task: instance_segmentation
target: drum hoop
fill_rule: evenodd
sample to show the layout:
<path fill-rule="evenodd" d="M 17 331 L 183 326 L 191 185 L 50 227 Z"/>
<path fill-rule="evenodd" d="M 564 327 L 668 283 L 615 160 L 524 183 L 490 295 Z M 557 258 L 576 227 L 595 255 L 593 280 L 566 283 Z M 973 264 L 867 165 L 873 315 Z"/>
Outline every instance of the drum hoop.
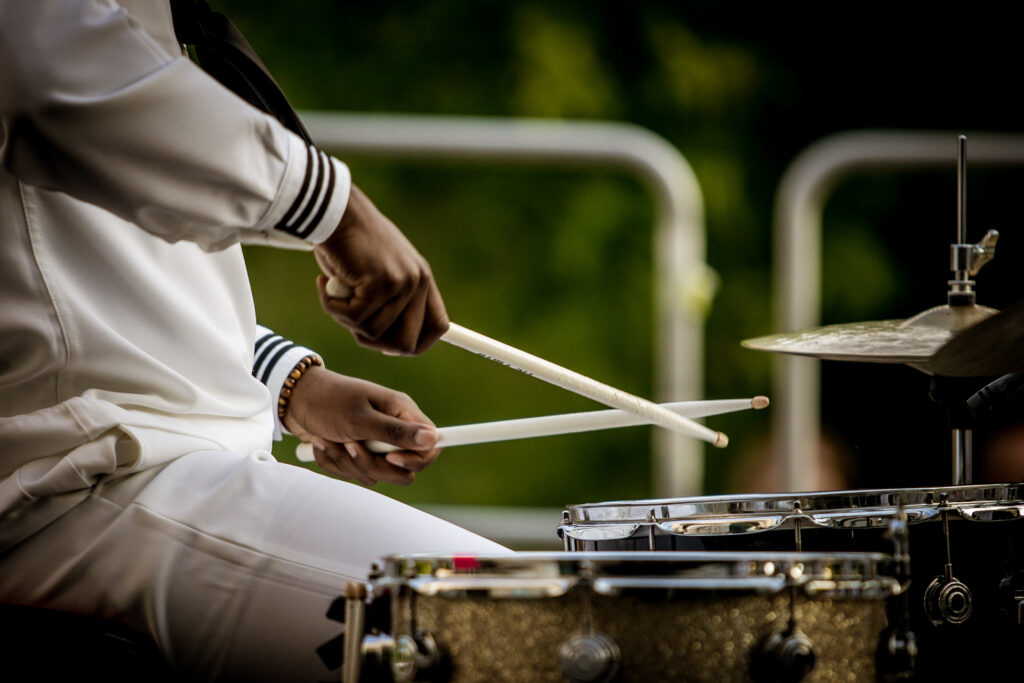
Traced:
<path fill-rule="evenodd" d="M 898 502 L 902 504 L 911 524 L 927 521 L 937 517 L 944 506 L 958 516 L 969 521 L 1003 521 L 1024 516 L 1024 505 L 1019 484 L 990 485 L 908 489 L 832 491 L 817 493 L 713 496 L 678 499 L 623 501 L 567 506 L 560 532 L 578 540 L 599 540 L 628 538 L 641 528 L 655 525 L 668 534 L 704 536 L 759 532 L 793 527 L 798 519 L 813 527 L 852 529 L 885 527 L 896 514 Z"/>
<path fill-rule="evenodd" d="M 451 598 L 482 597 L 493 599 L 535 599 L 560 597 L 575 589 L 588 589 L 598 594 L 612 596 L 640 591 L 709 591 L 775 593 L 790 585 L 808 595 L 872 599 L 897 594 L 900 590 L 890 556 L 881 553 L 729 552 L 694 551 L 690 552 L 596 552 L 520 553 L 513 555 L 473 556 L 405 555 L 386 557 L 384 574 L 377 580 L 377 588 L 407 586 L 419 595 Z"/>

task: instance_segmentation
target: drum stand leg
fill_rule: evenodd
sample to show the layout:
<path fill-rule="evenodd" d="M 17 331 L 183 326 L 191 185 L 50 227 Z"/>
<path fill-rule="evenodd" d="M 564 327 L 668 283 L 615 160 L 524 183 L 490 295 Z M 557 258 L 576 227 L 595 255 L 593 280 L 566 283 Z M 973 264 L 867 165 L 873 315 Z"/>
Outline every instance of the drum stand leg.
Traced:
<path fill-rule="evenodd" d="M 972 429 L 952 429 L 952 463 L 953 485 L 968 485 L 973 483 L 973 462 Z"/>
<path fill-rule="evenodd" d="M 945 409 L 949 426 L 952 432 L 952 482 L 954 486 L 973 483 L 972 442 L 974 419 L 969 410 L 967 401 L 970 396 L 977 392 L 979 379 L 975 378 L 956 378 L 933 376 L 929 391 L 929 398 Z"/>

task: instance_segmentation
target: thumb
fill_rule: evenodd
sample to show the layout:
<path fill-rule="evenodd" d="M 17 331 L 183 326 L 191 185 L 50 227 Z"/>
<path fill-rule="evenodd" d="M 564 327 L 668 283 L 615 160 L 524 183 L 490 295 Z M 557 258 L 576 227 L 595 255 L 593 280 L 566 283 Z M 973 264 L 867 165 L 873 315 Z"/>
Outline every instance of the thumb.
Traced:
<path fill-rule="evenodd" d="M 400 419 L 386 414 L 380 413 L 374 423 L 370 425 L 371 434 L 368 438 L 382 441 L 406 450 L 423 451 L 430 450 L 435 447 L 439 437 L 438 431 L 432 426 Z"/>

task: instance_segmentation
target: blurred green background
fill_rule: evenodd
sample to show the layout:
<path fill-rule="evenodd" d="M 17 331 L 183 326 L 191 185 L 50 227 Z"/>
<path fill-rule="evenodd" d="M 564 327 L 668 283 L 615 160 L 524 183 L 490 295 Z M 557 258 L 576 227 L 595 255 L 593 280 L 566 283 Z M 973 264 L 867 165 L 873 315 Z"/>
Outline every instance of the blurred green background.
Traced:
<path fill-rule="evenodd" d="M 786 166 L 810 143 L 841 130 L 872 128 L 955 131 L 970 132 L 1019 132 L 1024 118 L 1019 92 L 1021 4 L 981 1 L 951 13 L 915 3 L 537 2 L 442 0 L 415 3 L 302 0 L 259 3 L 217 0 L 210 4 L 235 20 L 299 110 L 612 120 L 645 126 L 677 147 L 694 168 L 704 194 L 709 263 L 721 280 L 706 322 L 706 399 L 771 394 L 770 357 L 740 348 L 740 340 L 772 332 L 771 231 L 774 193 Z M 606 167 L 575 168 L 402 160 L 346 156 L 355 180 L 407 234 L 432 264 L 452 320 L 638 395 L 653 395 L 651 199 L 634 179 Z M 841 185 L 825 208 L 823 324 L 906 317 L 945 301 L 949 245 L 956 237 L 955 137 L 951 135 L 949 170 L 865 176 Z M 419 359 L 395 359 L 362 349 L 321 313 L 314 291 L 315 266 L 310 255 L 255 248 L 246 253 L 261 322 L 322 352 L 332 368 L 408 392 L 439 426 L 597 408 L 592 403 L 441 343 Z M 634 428 L 450 449 L 409 488 L 378 485 L 384 493 L 415 503 L 541 506 L 651 496 L 650 429 Z M 825 363 L 822 408 L 826 433 L 835 439 L 849 485 L 912 486 L 944 482 L 949 466 L 949 431 L 927 399 L 927 378 L 909 368 Z M 979 303 L 1000 308 L 1022 297 L 1013 262 L 1020 256 L 1020 169 L 969 169 L 968 238 L 974 242 L 991 226 L 1003 231 L 997 258 L 978 277 Z M 733 440 L 725 451 L 708 449 L 705 493 L 751 491 L 745 471 L 766 454 L 771 408 L 707 420 Z M 278 443 L 277 457 L 293 462 L 294 440 Z"/>

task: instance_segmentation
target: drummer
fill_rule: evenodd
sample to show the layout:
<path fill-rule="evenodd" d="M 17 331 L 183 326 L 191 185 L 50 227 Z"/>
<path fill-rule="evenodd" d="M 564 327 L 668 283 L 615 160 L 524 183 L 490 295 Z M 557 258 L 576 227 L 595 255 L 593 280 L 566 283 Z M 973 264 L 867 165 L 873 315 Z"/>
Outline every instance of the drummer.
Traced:
<path fill-rule="evenodd" d="M 323 680 L 330 676 L 315 648 L 338 634 L 325 612 L 350 579 L 365 579 L 371 562 L 388 553 L 502 553 L 502 546 L 356 485 L 274 461 L 271 440 L 288 431 L 316 444 L 317 463 L 328 474 L 370 485 L 378 481 L 408 484 L 438 457 L 436 427 L 408 396 L 328 369 L 315 352 L 257 325 L 239 242 L 279 245 L 306 241 L 326 274 L 317 285 L 325 309 L 367 346 L 399 354 L 420 354 L 432 346 L 447 327 L 445 308 L 427 263 L 403 235 L 351 181 L 348 168 L 218 83 L 182 55 L 167 4 L 136 0 L 0 0 L 0 445 L 0 601 L 106 617 L 149 634 L 173 666 L 190 675 L 213 680 Z M 330 300 L 324 292 L 326 275 L 342 277 L 356 292 L 350 300 Z M 406 449 L 378 459 L 361 446 L 362 439 L 384 440 Z"/>

